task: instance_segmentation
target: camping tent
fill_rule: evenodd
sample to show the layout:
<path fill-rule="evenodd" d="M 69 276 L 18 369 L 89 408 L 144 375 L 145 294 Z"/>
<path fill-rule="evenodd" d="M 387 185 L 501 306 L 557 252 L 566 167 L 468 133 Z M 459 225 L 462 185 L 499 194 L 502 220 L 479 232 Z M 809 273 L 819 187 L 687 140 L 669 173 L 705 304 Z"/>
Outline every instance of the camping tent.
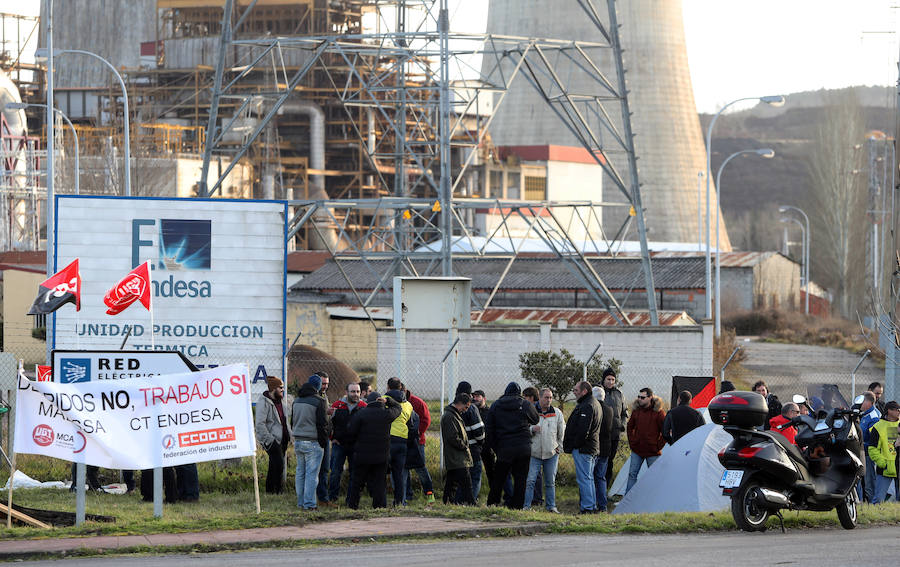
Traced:
<path fill-rule="evenodd" d="M 629 460 L 627 459 L 619 471 L 608 491 L 608 496 L 619 495 L 624 495 L 627 483 L 629 468 Z M 711 423 L 708 407 L 703 407 L 698 410 L 703 418 L 706 424 Z M 638 475 L 639 480 L 647 470 L 646 460 L 642 465 Z M 670 445 L 666 444 L 662 451 L 664 456 Z M 628 441 L 622 440 L 623 443 Z"/>
<path fill-rule="evenodd" d="M 666 449 L 660 458 L 639 477 L 636 485 L 616 506 L 614 513 L 633 513 L 703 511 L 719 510 L 728 507 L 730 499 L 722 494 L 718 484 L 724 470 L 718 460 L 718 451 L 727 445 L 733 438 L 720 426 L 711 423 L 698 428 L 684 436 L 674 445 Z"/>

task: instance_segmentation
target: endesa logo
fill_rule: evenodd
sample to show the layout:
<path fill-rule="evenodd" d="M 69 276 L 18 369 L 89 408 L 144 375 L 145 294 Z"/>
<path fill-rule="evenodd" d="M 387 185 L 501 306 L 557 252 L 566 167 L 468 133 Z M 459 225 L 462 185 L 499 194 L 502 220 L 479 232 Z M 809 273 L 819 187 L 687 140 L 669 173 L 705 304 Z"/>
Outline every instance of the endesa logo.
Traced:
<path fill-rule="evenodd" d="M 211 220 L 175 219 L 151 219 L 141 218 L 132 220 L 132 265 L 137 266 L 140 258 L 146 255 L 141 253 L 141 247 L 154 247 L 153 240 L 143 238 L 141 227 L 152 227 L 157 229 L 157 236 L 158 263 L 154 264 L 154 269 L 177 271 L 182 270 L 211 270 Z"/>
<path fill-rule="evenodd" d="M 33 431 L 33 439 L 36 444 L 43 447 L 49 446 L 54 440 L 54 434 L 53 430 L 49 425 L 42 424 L 35 427 Z"/>
<path fill-rule="evenodd" d="M 178 433 L 178 442 L 180 447 L 188 447 L 200 445 L 233 441 L 236 439 L 235 431 L 234 427 L 217 428 L 190 432 Z"/>

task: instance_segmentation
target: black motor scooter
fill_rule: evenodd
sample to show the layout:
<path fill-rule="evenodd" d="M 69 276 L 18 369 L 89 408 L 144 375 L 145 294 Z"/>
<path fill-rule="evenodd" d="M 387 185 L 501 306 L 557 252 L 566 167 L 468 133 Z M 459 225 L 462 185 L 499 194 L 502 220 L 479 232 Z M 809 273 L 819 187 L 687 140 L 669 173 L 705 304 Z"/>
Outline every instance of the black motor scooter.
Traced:
<path fill-rule="evenodd" d="M 833 408 L 795 417 L 789 423 L 798 429 L 795 446 L 777 431 L 761 431 L 768 417 L 768 408 L 764 398 L 753 392 L 732 391 L 715 397 L 709 404 L 710 417 L 735 439 L 718 453 L 718 458 L 725 469 L 719 485 L 731 499 L 732 514 L 738 527 L 745 531 L 763 531 L 770 515 L 775 514 L 782 520 L 782 509 L 825 511 L 836 509 L 841 525 L 846 529 L 853 529 L 857 523 L 857 494 L 854 488 L 865 471 L 862 437 L 859 425 L 859 408 L 863 398 L 858 396 L 851 409 Z M 806 398 L 796 395 L 793 402 L 806 405 Z"/>

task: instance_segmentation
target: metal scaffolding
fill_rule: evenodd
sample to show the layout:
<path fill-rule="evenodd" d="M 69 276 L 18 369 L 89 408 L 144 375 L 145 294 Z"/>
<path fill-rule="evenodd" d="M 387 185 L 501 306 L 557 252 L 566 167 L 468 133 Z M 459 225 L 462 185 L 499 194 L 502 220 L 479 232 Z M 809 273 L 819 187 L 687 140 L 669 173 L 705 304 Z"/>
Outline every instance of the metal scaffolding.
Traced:
<path fill-rule="evenodd" d="M 279 37 L 246 37 L 241 28 L 257 5 L 255 0 L 237 14 L 233 0 L 225 0 L 199 192 L 201 196 L 216 195 L 228 175 L 285 105 L 302 97 L 301 82 L 314 71 L 324 78 L 347 115 L 347 124 L 364 148 L 379 199 L 295 200 L 289 234 L 310 233 L 339 260 L 343 258 L 391 258 L 391 271 L 378 276 L 383 285 L 394 272 L 411 269 L 411 258 L 433 257 L 429 274 L 452 275 L 453 243 L 475 235 L 474 218 L 485 211 L 502 216 L 502 223 L 487 238 L 510 238 L 509 219 L 517 218 L 586 283 L 587 289 L 623 324 L 631 323 L 585 256 L 585 250 L 612 250 L 633 224 L 640 242 L 645 291 L 652 324 L 659 324 L 634 151 L 615 0 L 605 0 L 607 10 L 599 11 L 596 0 L 574 0 L 597 29 L 598 42 L 460 33 L 450 30 L 447 0 L 348 0 L 343 3 L 362 14 L 373 14 L 384 31 L 336 30 L 332 33 Z M 496 110 L 519 75 L 536 90 L 627 200 L 620 229 L 609 239 L 599 226 L 586 232 L 590 244 L 576 242 L 556 214 L 560 207 L 569 208 L 569 218 L 599 218 L 595 210 L 604 203 L 557 204 L 469 198 L 465 187 L 468 168 L 489 143 L 488 131 L 493 114 L 478 111 L 491 100 Z M 223 144 L 239 117 L 257 107 L 260 119 L 237 151 Z M 241 88 L 256 69 L 269 70 L 274 66 L 278 79 L 273 89 Z M 231 162 L 208 187 L 206 181 L 214 156 L 226 154 Z M 590 79 L 590 92 L 571 90 L 573 72 Z M 238 109 L 219 127 L 219 106 L 225 100 Z M 619 171 L 609 158 L 612 153 L 626 155 L 627 171 Z M 284 63 L 286 54 L 300 53 L 302 64 L 289 69 Z M 248 56 L 239 66 L 228 66 L 229 58 L 238 51 Z M 311 161 L 309 175 L 313 178 L 329 173 Z M 479 70 L 470 63 L 474 57 L 483 60 Z M 487 244 L 474 254 L 491 253 Z"/>

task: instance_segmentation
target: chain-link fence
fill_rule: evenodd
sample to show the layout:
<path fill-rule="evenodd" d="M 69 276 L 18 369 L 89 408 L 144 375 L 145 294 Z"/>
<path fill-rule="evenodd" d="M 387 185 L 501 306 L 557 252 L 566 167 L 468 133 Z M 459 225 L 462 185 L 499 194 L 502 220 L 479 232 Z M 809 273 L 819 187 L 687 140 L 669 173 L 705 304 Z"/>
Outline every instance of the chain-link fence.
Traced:
<path fill-rule="evenodd" d="M 782 402 L 789 401 L 794 393 L 810 397 L 820 390 L 822 384 L 836 385 L 847 402 L 866 390 L 871 382 L 883 383 L 885 375 L 882 362 L 876 357 L 831 347 L 742 340 L 738 344 L 741 348 L 739 361 L 726 368 L 724 378 L 733 381 L 738 388 L 750 389 L 757 380 L 765 381 L 770 392 L 776 394 Z"/>

